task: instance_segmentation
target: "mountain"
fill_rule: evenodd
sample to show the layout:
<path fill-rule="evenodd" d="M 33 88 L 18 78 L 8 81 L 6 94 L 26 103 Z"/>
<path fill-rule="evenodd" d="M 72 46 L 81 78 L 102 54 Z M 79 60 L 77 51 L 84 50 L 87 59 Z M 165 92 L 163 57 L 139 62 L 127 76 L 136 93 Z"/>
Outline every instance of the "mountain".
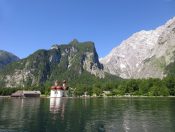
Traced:
<path fill-rule="evenodd" d="M 19 60 L 19 58 L 15 55 L 6 51 L 2 50 L 0 50 L 0 69 L 1 69 L 7 65 L 8 64 Z"/>
<path fill-rule="evenodd" d="M 69 82 L 76 82 L 83 81 L 85 82 L 90 81 L 97 78 L 101 79 L 105 77 L 105 74 L 103 70 L 103 65 L 99 62 L 98 55 L 97 53 L 93 42 L 78 42 L 77 40 L 73 40 L 68 44 L 53 45 L 49 50 L 46 50 L 42 49 L 35 52 L 26 58 L 8 65 L 7 67 L 0 71 L 0 85 L 6 87 L 14 87 L 37 86 L 49 82 L 53 83 L 53 81 L 57 80 L 61 80 L 65 79 Z"/>
<path fill-rule="evenodd" d="M 134 34 L 126 40 L 123 41 L 119 46 L 115 48 L 105 57 L 100 59 L 100 62 L 105 65 L 104 66 L 105 71 L 114 75 L 120 76 L 120 77 L 128 79 L 131 78 L 162 78 L 167 75 L 167 68 L 170 64 L 174 62 L 175 58 L 175 16 L 163 25 L 159 27 L 154 30 L 146 31 L 143 30 Z"/>

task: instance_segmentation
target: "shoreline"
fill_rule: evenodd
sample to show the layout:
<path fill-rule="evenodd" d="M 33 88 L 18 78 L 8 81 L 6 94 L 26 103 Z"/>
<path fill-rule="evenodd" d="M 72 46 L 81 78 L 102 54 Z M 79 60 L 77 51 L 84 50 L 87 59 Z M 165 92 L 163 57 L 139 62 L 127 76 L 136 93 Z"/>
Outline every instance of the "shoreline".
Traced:
<path fill-rule="evenodd" d="M 171 98 L 175 98 L 175 96 L 141 96 L 143 95 L 137 96 L 138 95 L 134 96 L 136 95 L 132 96 L 127 96 L 123 95 L 125 96 L 79 96 L 75 97 L 77 96 L 73 97 L 59 97 L 62 98 L 168 98 L 166 97 Z M 0 95 L 0 98 L 14 98 L 9 95 L 6 95 L 4 96 Z M 39 99 L 40 98 L 50 98 L 50 96 L 46 95 L 40 95 Z"/>
<path fill-rule="evenodd" d="M 175 96 L 79 96 L 75 97 L 59 97 L 62 98 L 168 98 L 166 97 L 171 98 L 175 98 Z M 16 97 L 6 96 L 0 96 L 0 98 L 14 98 Z M 41 97 L 37 97 L 40 98 L 49 98 L 51 97 L 44 95 L 39 96 Z"/>
<path fill-rule="evenodd" d="M 0 96 L 0 98 L 10 98 L 12 96 L 9 95 L 7 96 Z"/>

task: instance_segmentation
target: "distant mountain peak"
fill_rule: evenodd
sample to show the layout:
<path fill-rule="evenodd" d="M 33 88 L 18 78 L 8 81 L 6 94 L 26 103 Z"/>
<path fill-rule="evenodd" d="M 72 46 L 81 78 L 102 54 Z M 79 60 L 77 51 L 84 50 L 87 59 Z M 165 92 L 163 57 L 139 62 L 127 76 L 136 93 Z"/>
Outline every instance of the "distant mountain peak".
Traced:
<path fill-rule="evenodd" d="M 170 26 L 175 24 L 175 17 L 172 18 L 165 23 L 166 28 L 167 27 L 171 27 Z"/>
<path fill-rule="evenodd" d="M 69 44 L 71 45 L 75 45 L 79 44 L 79 41 L 77 39 L 73 39 Z"/>
<path fill-rule="evenodd" d="M 53 44 L 55 45 L 52 45 L 50 49 L 59 49 L 59 45 L 57 44 Z"/>
<path fill-rule="evenodd" d="M 143 30 L 139 32 L 135 33 L 130 37 L 122 42 L 119 46 L 115 47 L 106 57 L 100 59 L 100 62 L 103 63 L 106 71 L 112 74 L 117 75 L 123 78 L 146 78 L 150 77 L 161 78 L 164 76 L 164 70 L 167 65 L 173 61 L 174 61 L 175 45 L 175 17 L 174 17 L 168 21 L 163 25 L 159 27 L 154 30 L 147 31 Z"/>
<path fill-rule="evenodd" d="M 20 58 L 15 55 L 9 52 L 2 50 L 0 50 L 0 69 L 4 67 L 8 64 L 19 60 L 19 59 Z"/>
<path fill-rule="evenodd" d="M 75 80 L 79 77 L 85 75 L 89 77 L 98 78 L 104 78 L 105 74 L 103 70 L 103 66 L 99 61 L 97 52 L 96 52 L 94 44 L 91 42 L 78 42 L 77 40 L 73 40 L 68 44 L 60 44 L 62 45 L 55 44 L 52 46 L 50 50 L 38 50 L 28 57 L 15 63 L 12 65 L 10 65 L 1 71 L 0 72 L 0 84 L 2 83 L 6 87 L 18 87 L 16 86 L 22 87 L 27 85 L 30 86 L 42 84 L 48 81 L 61 80 L 65 79 L 69 81 Z"/>

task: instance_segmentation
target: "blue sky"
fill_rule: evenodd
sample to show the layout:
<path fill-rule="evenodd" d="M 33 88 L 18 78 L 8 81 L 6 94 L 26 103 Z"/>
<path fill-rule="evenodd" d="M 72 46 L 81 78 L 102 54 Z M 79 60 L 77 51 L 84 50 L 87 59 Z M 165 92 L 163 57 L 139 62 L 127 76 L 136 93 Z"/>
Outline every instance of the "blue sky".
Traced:
<path fill-rule="evenodd" d="M 98 53 L 101 58 L 106 55 L 123 40 L 127 38 L 134 33 L 141 30 L 148 30 L 153 29 L 163 24 L 175 15 L 175 0 L 0 0 L 0 49 L 9 51 L 15 54 L 21 58 L 26 57 L 31 54 L 35 51 L 39 49 L 49 49 L 52 44 L 68 43 L 75 38 L 81 41 L 91 41 L 95 42 L 96 48 Z"/>

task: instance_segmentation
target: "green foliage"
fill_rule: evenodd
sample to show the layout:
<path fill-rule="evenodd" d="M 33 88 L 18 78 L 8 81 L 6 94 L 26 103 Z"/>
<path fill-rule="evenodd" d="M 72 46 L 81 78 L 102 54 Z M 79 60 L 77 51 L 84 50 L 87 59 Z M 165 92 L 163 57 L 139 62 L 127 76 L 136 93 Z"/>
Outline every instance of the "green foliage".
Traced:
<path fill-rule="evenodd" d="M 113 81 L 115 80 L 101 79 L 97 78 L 85 72 L 86 73 L 84 73 L 78 77 L 73 79 L 69 82 L 69 87 L 70 85 L 73 89 L 73 95 L 76 96 L 80 96 L 84 94 L 85 92 L 89 95 L 94 95 L 94 94 L 98 96 L 102 95 L 103 91 L 111 91 L 111 95 L 115 96 L 130 95 L 135 95 L 154 96 L 167 96 L 172 95 L 170 96 L 175 96 L 175 78 L 169 76 L 163 79 L 164 80 L 158 79 L 151 79 L 153 78 L 147 79 L 141 79 L 135 80 L 137 79 L 123 80 L 119 80 Z M 22 89 L 25 90 L 40 90 L 42 94 L 49 95 L 50 93 L 50 87 L 54 84 L 49 81 L 48 80 L 45 84 L 37 86 L 37 85 L 31 87 L 27 87 Z M 0 91 L 0 95 L 10 95 L 14 92 L 22 88 L 1 88 Z"/>
<path fill-rule="evenodd" d="M 0 88 L 0 95 L 3 96 L 10 95 L 18 90 L 20 90 L 20 88 Z"/>
<path fill-rule="evenodd" d="M 112 93 L 108 95 L 112 95 L 118 96 L 125 95 L 133 95 L 156 96 L 166 96 L 170 95 L 175 96 L 175 66 L 174 68 L 175 63 L 172 63 L 165 69 L 168 76 L 163 79 L 151 79 L 153 78 L 145 79 L 133 79 L 123 80 L 115 76 L 108 74 L 105 75 L 105 78 L 99 78 L 95 76 L 84 70 L 83 66 L 83 62 L 87 56 L 86 55 L 87 52 L 93 53 L 93 56 L 89 60 L 97 64 L 99 69 L 103 67 L 98 61 L 98 56 L 96 52 L 94 44 L 91 42 L 80 43 L 76 40 L 74 40 L 67 45 L 59 45 L 58 49 L 46 50 L 39 50 L 34 53 L 28 57 L 17 62 L 12 63 L 8 65 L 2 70 L 0 70 L 0 86 L 3 87 L 5 86 L 5 79 L 6 75 L 11 76 L 17 71 L 24 72 L 20 75 L 24 75 L 29 72 L 31 76 L 24 77 L 21 83 L 21 87 L 23 87 L 27 90 L 40 90 L 42 94 L 50 95 L 50 88 L 53 84 L 55 80 L 67 80 L 68 84 L 72 89 L 72 93 L 76 96 L 82 96 L 85 92 L 89 95 L 93 95 L 95 94 L 99 96 L 102 95 L 103 91 L 109 91 Z M 19 88 L 0 88 L 0 95 L 9 95 L 13 92 Z M 158 67 L 163 68 L 164 66 L 164 58 L 159 59 L 161 60 L 156 60 L 155 63 Z"/>
<path fill-rule="evenodd" d="M 169 91 L 169 94 L 173 96 L 175 96 L 175 77 L 171 76 L 169 76 L 163 79 L 163 83 L 165 84 L 165 87 L 167 87 Z"/>
<path fill-rule="evenodd" d="M 166 63 L 164 55 L 163 57 L 161 57 L 158 59 L 154 57 L 152 59 L 152 64 L 157 68 L 159 68 L 163 70 L 166 66 Z"/>
<path fill-rule="evenodd" d="M 92 91 L 94 95 L 95 94 L 98 96 L 100 96 L 102 93 L 103 92 L 101 88 L 95 87 L 94 87 Z"/>
<path fill-rule="evenodd" d="M 169 75 L 167 76 L 175 77 L 175 61 L 172 62 L 167 66 L 165 68 L 165 74 Z M 174 54 L 174 58 L 173 59 L 175 60 L 175 52 L 172 54 Z"/>
<path fill-rule="evenodd" d="M 8 64 L 16 61 L 20 59 L 19 58 L 11 53 L 10 53 L 6 51 L 0 50 L 0 69 L 2 69 Z"/>

